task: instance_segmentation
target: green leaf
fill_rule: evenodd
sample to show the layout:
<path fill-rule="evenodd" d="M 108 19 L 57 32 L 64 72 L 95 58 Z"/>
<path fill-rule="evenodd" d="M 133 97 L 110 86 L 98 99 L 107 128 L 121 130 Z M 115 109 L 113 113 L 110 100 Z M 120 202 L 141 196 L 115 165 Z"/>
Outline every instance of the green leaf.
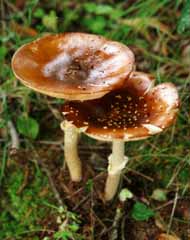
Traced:
<path fill-rule="evenodd" d="M 0 119 L 0 128 L 2 128 L 6 127 L 6 121 L 4 119 Z"/>
<path fill-rule="evenodd" d="M 66 240 L 70 239 L 71 236 L 72 238 L 72 233 L 68 231 L 64 230 L 62 231 L 57 232 L 54 234 L 54 238 L 56 239 L 60 239 L 58 240 L 63 239 L 61 240 Z"/>
<path fill-rule="evenodd" d="M 8 51 L 6 47 L 2 46 L 0 46 L 0 61 L 4 60 L 5 57 Z"/>
<path fill-rule="evenodd" d="M 34 139 L 36 138 L 39 132 L 39 126 L 38 122 L 34 119 L 30 117 L 23 116 L 19 116 L 21 117 L 18 117 L 17 122 L 17 126 L 19 133 L 24 135 L 24 136 Z"/>
<path fill-rule="evenodd" d="M 43 16 L 42 21 L 42 22 L 46 28 L 50 29 L 51 30 L 56 31 L 57 29 L 57 19 L 56 12 L 52 10 L 48 15 Z"/>
<path fill-rule="evenodd" d="M 179 174 L 179 179 L 182 183 L 186 184 L 189 180 L 190 177 L 189 172 L 189 168 L 188 167 L 183 169 L 182 169 Z"/>
<path fill-rule="evenodd" d="M 112 13 L 109 15 L 110 18 L 114 20 L 118 20 L 117 19 L 122 17 L 125 13 L 126 12 L 120 9 L 113 9 Z"/>
<path fill-rule="evenodd" d="M 70 224 L 69 227 L 72 232 L 77 232 L 79 229 L 79 225 L 74 223 L 72 224 Z"/>
<path fill-rule="evenodd" d="M 177 32 L 181 34 L 185 32 L 188 29 L 190 29 L 190 0 L 186 0 L 185 4 L 184 4 L 180 18 L 178 22 L 177 28 Z"/>
<path fill-rule="evenodd" d="M 84 6 L 85 10 L 90 13 L 93 13 L 99 15 L 106 15 L 111 14 L 113 10 L 114 10 L 112 6 L 105 4 L 98 4 L 98 5 L 95 3 L 85 3 Z"/>
<path fill-rule="evenodd" d="M 132 212 L 132 218 L 136 220 L 137 221 L 144 221 L 149 219 L 149 218 L 154 216 L 155 214 L 153 210 L 148 207 L 144 204 L 140 202 L 136 202 L 133 207 Z"/>
<path fill-rule="evenodd" d="M 38 18 L 42 18 L 45 14 L 44 10 L 41 8 L 37 8 L 34 13 L 34 15 L 33 13 L 34 17 Z"/>
<path fill-rule="evenodd" d="M 86 182 L 85 187 L 85 191 L 88 193 L 92 191 L 93 187 L 93 179 L 90 179 Z"/>
<path fill-rule="evenodd" d="M 112 13 L 113 9 L 111 6 L 107 5 L 99 4 L 101 5 L 97 5 L 95 11 L 96 14 L 99 15 L 107 15 Z"/>
<path fill-rule="evenodd" d="M 106 26 L 106 22 L 105 18 L 101 16 L 98 16 L 96 17 L 84 19 L 84 21 L 83 22 L 86 27 L 91 31 L 95 33 L 100 34 L 104 33 L 104 30 Z"/>
<path fill-rule="evenodd" d="M 91 13 L 95 12 L 96 6 L 96 4 L 94 3 L 86 3 L 84 4 L 84 8 L 87 12 Z"/>
<path fill-rule="evenodd" d="M 44 237 L 43 240 L 50 240 L 50 238 L 48 237 Z"/>
<path fill-rule="evenodd" d="M 33 8 L 38 4 L 39 0 L 29 0 L 31 1 L 27 1 L 27 7 L 32 8 Z"/>
<path fill-rule="evenodd" d="M 126 188 L 125 188 L 123 189 L 122 189 L 119 195 L 119 198 L 121 202 L 125 202 L 127 199 L 131 199 L 133 197 L 133 193 Z"/>
<path fill-rule="evenodd" d="M 166 191 L 162 189 L 155 189 L 152 194 L 151 198 L 158 201 L 166 201 L 167 199 Z"/>
<path fill-rule="evenodd" d="M 94 3 L 85 3 L 84 6 L 85 10 L 89 13 L 99 15 L 107 15 L 110 19 L 114 19 L 115 20 L 119 18 L 125 14 L 125 11 L 121 10 L 123 9 L 114 8 L 110 5 L 106 4 L 98 4 L 98 5 Z"/>

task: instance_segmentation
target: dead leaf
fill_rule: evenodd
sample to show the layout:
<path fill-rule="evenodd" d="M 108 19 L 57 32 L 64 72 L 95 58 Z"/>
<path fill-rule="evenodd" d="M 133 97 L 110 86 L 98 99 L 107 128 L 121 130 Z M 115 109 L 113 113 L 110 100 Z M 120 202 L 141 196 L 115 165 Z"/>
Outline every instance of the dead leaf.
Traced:
<path fill-rule="evenodd" d="M 20 25 L 17 23 L 13 21 L 12 21 L 10 25 L 11 29 L 21 36 L 29 36 L 33 37 L 37 35 L 38 34 L 36 30 L 32 28 Z"/>
<path fill-rule="evenodd" d="M 16 0 L 16 3 L 15 4 L 17 8 L 21 10 L 24 9 L 26 2 L 25 0 Z"/>
<path fill-rule="evenodd" d="M 157 240 L 181 240 L 179 238 L 171 235 L 166 234 L 163 234 L 159 235 L 159 236 Z"/>
<path fill-rule="evenodd" d="M 120 22 L 129 26 L 134 27 L 137 31 L 142 32 L 144 32 L 144 28 L 143 30 L 142 26 L 147 27 L 149 27 L 157 29 L 171 37 L 172 39 L 176 39 L 176 38 L 170 31 L 169 27 L 165 24 L 161 22 L 155 17 L 144 18 L 136 17 L 138 18 L 126 19 L 120 21 Z"/>
<path fill-rule="evenodd" d="M 166 229 L 166 228 L 163 221 L 161 220 L 163 219 L 156 218 L 155 221 L 155 225 L 160 229 L 163 231 L 167 230 Z"/>

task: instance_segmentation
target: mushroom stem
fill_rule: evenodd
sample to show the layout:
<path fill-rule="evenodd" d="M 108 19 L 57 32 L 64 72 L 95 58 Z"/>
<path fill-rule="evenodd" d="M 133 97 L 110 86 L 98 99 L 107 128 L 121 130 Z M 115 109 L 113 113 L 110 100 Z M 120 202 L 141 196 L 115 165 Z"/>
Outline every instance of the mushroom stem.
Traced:
<path fill-rule="evenodd" d="M 77 144 L 78 146 L 78 140 L 79 134 L 76 127 L 74 125 L 67 121 L 65 121 L 61 123 L 61 127 L 63 131 L 64 129 L 64 152 L 65 160 L 69 170 L 72 181 L 78 182 L 81 180 L 82 176 L 82 168 L 80 159 L 78 155 Z"/>
<path fill-rule="evenodd" d="M 114 141 L 113 139 L 112 154 L 109 156 L 108 161 L 109 159 L 108 172 L 108 176 L 106 181 L 105 192 L 105 197 L 106 201 L 108 201 L 112 199 L 116 193 L 117 191 L 120 180 L 122 170 L 125 166 L 128 161 L 128 159 L 124 154 L 124 150 L 125 144 L 123 140 L 121 140 L 115 139 Z"/>

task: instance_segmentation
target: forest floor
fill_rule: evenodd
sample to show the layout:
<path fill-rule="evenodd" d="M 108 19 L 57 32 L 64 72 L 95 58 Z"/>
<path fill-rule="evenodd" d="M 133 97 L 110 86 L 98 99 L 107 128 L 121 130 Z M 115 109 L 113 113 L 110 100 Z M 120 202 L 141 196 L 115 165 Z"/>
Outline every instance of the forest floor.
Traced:
<path fill-rule="evenodd" d="M 7 240 L 49 240 L 53 239 L 96 240 L 190 240 L 190 235 L 190 103 L 190 1 L 174 0 L 85 1 L 54 0 L 50 1 L 1 0 L 0 45 L 0 144 L 0 239 Z M 34 92 L 17 81 L 12 72 L 10 64 L 13 53 L 22 45 L 48 33 L 67 32 L 87 32 L 102 35 L 125 44 L 135 52 L 137 70 L 153 74 L 156 79 L 156 84 L 169 81 L 175 84 L 179 92 L 180 100 L 180 111 L 174 125 L 159 135 L 146 140 L 126 143 L 126 154 L 130 160 L 124 172 L 118 196 L 110 203 L 105 203 L 103 196 L 103 188 L 106 178 L 107 158 L 112 151 L 109 143 L 95 141 L 82 134 L 79 145 L 79 152 L 83 165 L 83 179 L 81 183 L 75 184 L 71 182 L 64 163 L 63 140 L 63 133 L 60 129 L 60 122 L 64 119 L 59 110 L 63 100 L 53 98 Z M 121 193 L 131 192 L 132 198 L 121 201 Z M 15 133 L 18 138 L 14 139 Z"/>

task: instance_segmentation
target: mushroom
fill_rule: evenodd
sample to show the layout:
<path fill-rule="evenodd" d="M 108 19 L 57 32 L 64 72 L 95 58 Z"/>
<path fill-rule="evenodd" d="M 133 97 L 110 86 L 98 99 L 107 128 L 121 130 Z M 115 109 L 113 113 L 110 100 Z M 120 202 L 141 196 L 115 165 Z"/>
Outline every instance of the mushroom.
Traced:
<path fill-rule="evenodd" d="M 105 190 L 105 200 L 111 200 L 116 193 L 120 179 L 120 175 L 128 160 L 128 159 L 124 154 L 124 142 L 144 139 L 161 132 L 172 124 L 175 120 L 179 105 L 178 93 L 175 86 L 171 83 L 163 83 L 153 87 L 154 78 L 148 74 L 140 72 L 134 72 L 129 79 L 127 79 L 123 89 L 115 90 L 109 93 L 100 99 L 81 102 L 66 102 L 63 107 L 63 111 L 67 120 L 72 122 L 77 128 L 81 128 L 87 135 L 98 140 L 109 141 L 113 142 L 112 153 L 109 157 L 108 174 Z M 74 113 L 78 113 L 77 117 Z"/>
<path fill-rule="evenodd" d="M 108 40 L 103 37 L 95 35 L 82 33 L 61 33 L 63 34 L 50 35 L 40 38 L 30 43 L 24 45 L 17 50 L 12 59 L 12 68 L 15 75 L 23 84 L 36 91 L 53 97 L 62 98 L 69 100 L 74 100 L 81 101 L 99 98 L 103 96 L 112 90 L 121 87 L 124 83 L 126 78 L 128 78 L 134 67 L 134 56 L 130 49 L 123 44 Z M 73 181 L 79 181 L 81 178 L 81 164 L 78 156 L 77 149 L 78 133 L 77 128 L 71 123 L 65 122 L 60 125 L 65 132 L 65 160 L 67 164 Z"/>

